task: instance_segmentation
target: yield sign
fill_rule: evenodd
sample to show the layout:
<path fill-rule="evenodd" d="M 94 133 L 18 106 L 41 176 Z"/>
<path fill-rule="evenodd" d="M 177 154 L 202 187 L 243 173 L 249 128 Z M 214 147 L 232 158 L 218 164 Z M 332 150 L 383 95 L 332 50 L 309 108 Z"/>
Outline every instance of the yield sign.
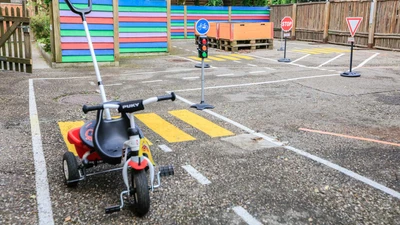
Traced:
<path fill-rule="evenodd" d="M 351 34 L 351 37 L 355 37 L 354 36 L 360 24 L 363 19 L 363 17 L 346 17 L 347 24 Z"/>

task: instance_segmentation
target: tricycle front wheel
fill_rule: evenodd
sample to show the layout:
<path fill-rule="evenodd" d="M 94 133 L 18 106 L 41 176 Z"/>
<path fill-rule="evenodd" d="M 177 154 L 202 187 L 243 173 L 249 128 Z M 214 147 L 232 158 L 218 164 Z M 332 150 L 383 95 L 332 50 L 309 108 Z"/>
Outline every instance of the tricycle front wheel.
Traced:
<path fill-rule="evenodd" d="M 150 207 L 150 202 L 149 189 L 148 182 L 145 170 L 133 170 L 133 168 L 131 172 L 132 184 L 134 201 L 134 212 L 135 212 L 137 216 L 141 217 L 145 215 L 149 211 Z"/>

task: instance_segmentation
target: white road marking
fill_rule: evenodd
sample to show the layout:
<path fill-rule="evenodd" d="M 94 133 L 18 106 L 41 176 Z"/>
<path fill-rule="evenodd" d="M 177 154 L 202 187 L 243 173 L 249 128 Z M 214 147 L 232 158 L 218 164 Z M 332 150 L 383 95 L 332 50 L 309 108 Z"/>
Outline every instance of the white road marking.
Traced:
<path fill-rule="evenodd" d="M 184 77 L 181 79 L 190 80 L 195 79 L 199 79 L 198 75 L 197 77 Z"/>
<path fill-rule="evenodd" d="M 36 194 L 38 214 L 39 221 L 38 225 L 53 225 L 54 223 L 52 208 L 49 189 L 49 184 L 47 178 L 47 172 L 45 159 L 43 151 L 41 134 L 36 103 L 34 89 L 33 84 L 33 80 L 29 78 L 29 110 L 31 127 L 32 141 L 32 146 L 34 162 L 35 170 L 35 176 Z"/>
<path fill-rule="evenodd" d="M 346 54 L 343 53 L 339 55 L 338 55 L 335 57 L 323 63 L 316 67 L 322 67 L 322 66 L 327 64 L 335 60 L 344 55 Z"/>
<path fill-rule="evenodd" d="M 320 78 L 325 77 L 336 76 L 339 74 L 329 74 L 325 75 L 321 75 L 304 77 L 293 78 L 280 80 L 270 81 L 261 82 L 253 83 L 248 83 L 240 84 L 228 85 L 216 86 L 206 87 L 203 89 L 220 89 L 225 88 L 240 87 L 257 85 L 268 84 L 285 82 L 299 80 L 307 79 Z M 191 88 L 193 89 L 188 89 L 174 90 L 174 92 L 179 92 L 194 91 L 201 90 L 201 88 Z"/>
<path fill-rule="evenodd" d="M 253 67 L 257 67 L 257 65 L 251 64 L 246 64 Z"/>
<path fill-rule="evenodd" d="M 233 76 L 238 76 L 232 73 L 228 73 L 230 74 L 223 74 L 217 75 L 215 76 L 220 77 Z"/>
<path fill-rule="evenodd" d="M 250 71 L 252 72 L 248 72 L 251 74 L 263 73 L 267 71 Z"/>
<path fill-rule="evenodd" d="M 161 82 L 164 80 L 153 80 L 149 81 L 144 81 L 140 83 L 152 83 L 157 82 Z"/>
<path fill-rule="evenodd" d="M 104 87 L 111 86 L 120 86 L 124 84 L 121 83 L 117 83 L 113 84 L 103 85 Z"/>
<path fill-rule="evenodd" d="M 167 145 L 158 145 L 158 146 L 162 151 L 167 152 L 172 152 L 172 148 L 171 150 Z"/>
<path fill-rule="evenodd" d="M 186 49 L 184 50 L 186 51 L 190 51 L 192 50 Z"/>
<path fill-rule="evenodd" d="M 263 59 L 275 62 L 277 62 L 277 60 L 276 59 L 272 59 L 258 56 L 249 54 L 245 54 L 248 56 L 250 56 L 256 58 Z"/>
<path fill-rule="evenodd" d="M 173 46 L 175 48 L 178 46 Z"/>
<path fill-rule="evenodd" d="M 355 69 L 359 68 L 363 66 L 369 61 L 381 53 L 376 53 L 370 57 L 369 58 L 365 60 L 356 67 L 353 69 Z"/>
<path fill-rule="evenodd" d="M 262 223 L 260 222 L 247 212 L 244 208 L 240 206 L 237 206 L 233 208 L 233 211 L 244 220 L 247 224 L 252 225 L 262 225 Z"/>
<path fill-rule="evenodd" d="M 276 69 L 268 67 L 261 67 L 259 68 L 264 68 L 270 70 L 276 70 Z"/>
<path fill-rule="evenodd" d="M 211 182 L 194 168 L 193 167 L 189 165 L 186 165 L 181 167 L 183 168 L 193 177 L 197 180 L 198 180 L 198 182 L 204 185 L 210 184 Z"/>
<path fill-rule="evenodd" d="M 242 63 L 239 61 L 232 61 L 236 63 Z"/>
<path fill-rule="evenodd" d="M 197 54 L 199 52 L 193 51 L 192 52 Z"/>
<path fill-rule="evenodd" d="M 200 62 L 197 61 L 192 59 L 179 56 L 175 56 L 175 54 L 173 57 L 184 59 L 190 61 L 197 63 L 196 64 Z"/>
<path fill-rule="evenodd" d="M 308 55 L 305 55 L 289 63 L 292 64 L 305 58 L 309 56 L 310 56 L 310 54 L 306 54 Z"/>
<path fill-rule="evenodd" d="M 400 193 L 394 190 L 376 182 L 368 178 L 358 174 L 352 171 L 338 165 L 324 159 L 299 149 L 289 146 L 285 145 L 285 143 L 277 141 L 273 138 L 255 131 L 223 116 L 205 108 L 204 112 L 208 113 L 237 127 L 248 133 L 253 134 L 264 139 L 278 146 L 281 146 L 286 149 L 294 152 L 305 157 L 315 161 L 340 172 L 346 175 L 364 183 L 374 188 L 382 191 L 396 198 L 400 199 Z M 176 97 L 180 100 L 190 105 L 195 104 L 188 100 L 181 97 L 177 95 Z"/>
<path fill-rule="evenodd" d="M 95 86 L 96 84 L 94 82 L 90 81 L 90 83 L 89 81 L 90 85 Z"/>

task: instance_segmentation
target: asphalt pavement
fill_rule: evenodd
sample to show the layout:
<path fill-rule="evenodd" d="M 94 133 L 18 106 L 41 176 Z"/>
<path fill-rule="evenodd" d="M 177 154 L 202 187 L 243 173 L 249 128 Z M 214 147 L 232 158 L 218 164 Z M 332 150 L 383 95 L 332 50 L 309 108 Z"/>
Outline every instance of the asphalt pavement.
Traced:
<path fill-rule="evenodd" d="M 151 202 L 150 213 L 140 218 L 127 208 L 115 214 L 104 214 L 104 208 L 118 203 L 120 193 L 124 187 L 120 172 L 97 175 L 80 182 L 76 188 L 68 188 L 63 184 L 62 155 L 68 150 L 60 124 L 95 119 L 95 113 L 83 114 L 81 104 L 95 104 L 100 102 L 95 72 L 92 67 L 50 69 L 44 65 L 35 68 L 32 75 L 1 70 L 0 94 L 1 112 L 0 123 L 0 183 L 1 189 L 0 224 L 322 224 L 400 224 L 400 172 L 398 164 L 400 156 L 400 108 L 399 77 L 400 53 L 373 49 L 355 49 L 352 67 L 362 75 L 352 78 L 339 76 L 349 69 L 350 48 L 346 46 L 292 41 L 288 42 L 287 53 L 290 63 L 281 63 L 276 60 L 283 58 L 283 51 L 277 51 L 281 43 L 276 39 L 274 49 L 242 50 L 236 53 L 210 48 L 208 62 L 212 67 L 205 70 L 204 101 L 216 108 L 209 110 L 197 110 L 189 107 L 201 101 L 201 69 L 193 67 L 199 63 L 193 40 L 173 40 L 171 54 L 128 57 L 122 58 L 119 67 L 100 67 L 108 100 L 125 101 L 163 95 L 173 90 L 179 98 L 173 102 L 161 102 L 148 106 L 140 115 L 161 118 L 194 138 L 187 141 L 168 141 L 163 134 L 141 120 L 136 120 L 150 142 L 153 156 L 158 165 L 174 164 L 176 175 L 163 178 L 161 187 L 150 194 Z M 230 131 L 231 135 L 215 137 L 197 127 L 204 121 Z M 199 119 L 189 122 L 177 115 L 178 111 Z M 94 170 L 114 167 L 109 165 L 102 165 Z"/>

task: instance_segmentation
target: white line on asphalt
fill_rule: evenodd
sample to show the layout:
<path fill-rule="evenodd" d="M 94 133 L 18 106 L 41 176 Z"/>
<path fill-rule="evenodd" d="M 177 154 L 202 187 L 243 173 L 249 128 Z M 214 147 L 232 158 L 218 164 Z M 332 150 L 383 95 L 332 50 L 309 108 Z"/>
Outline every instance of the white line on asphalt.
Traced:
<path fill-rule="evenodd" d="M 232 61 L 236 63 L 242 63 L 239 61 Z"/>
<path fill-rule="evenodd" d="M 162 151 L 167 152 L 172 152 L 172 148 L 171 150 L 167 145 L 158 145 L 158 146 Z"/>
<path fill-rule="evenodd" d="M 275 62 L 277 62 L 277 59 L 272 59 L 258 56 L 249 54 L 245 54 L 248 56 L 250 56 L 256 58 L 263 59 Z"/>
<path fill-rule="evenodd" d="M 367 63 L 369 61 L 381 53 L 376 53 L 370 57 L 369 58 L 365 60 L 360 64 L 356 67 L 354 69 L 360 68 L 361 67 Z"/>
<path fill-rule="evenodd" d="M 195 79 L 199 79 L 199 77 L 197 76 L 195 77 L 183 77 L 182 79 L 188 80 Z"/>
<path fill-rule="evenodd" d="M 90 85 L 95 86 L 96 84 L 95 83 L 91 81 L 90 83 L 89 81 Z"/>
<path fill-rule="evenodd" d="M 194 168 L 192 166 L 188 165 L 184 166 L 181 167 L 183 168 L 193 177 L 197 180 L 198 180 L 198 182 L 204 185 L 210 184 L 211 182 Z"/>
<path fill-rule="evenodd" d="M 49 186 L 47 178 L 47 172 L 45 158 L 44 156 L 42 142 L 40 128 L 35 96 L 33 84 L 33 80 L 29 78 L 29 108 L 31 128 L 32 140 L 32 146 L 34 162 L 35 170 L 35 178 L 37 206 L 38 212 L 39 225 L 50 225 L 54 224 L 52 208 L 49 190 Z"/>
<path fill-rule="evenodd" d="M 186 49 L 184 50 L 186 51 L 190 51 L 192 50 Z"/>
<path fill-rule="evenodd" d="M 267 72 L 265 71 L 252 71 L 248 73 L 252 74 L 261 73 Z"/>
<path fill-rule="evenodd" d="M 196 53 L 197 53 L 199 52 L 193 51 L 191 52 Z"/>
<path fill-rule="evenodd" d="M 276 69 L 268 67 L 259 67 L 262 68 L 270 70 L 276 70 Z"/>
<path fill-rule="evenodd" d="M 278 146 L 281 146 L 286 149 L 294 152 L 305 157 L 325 165 L 342 173 L 346 175 L 362 182 L 374 188 L 382 191 L 396 198 L 400 199 L 400 193 L 394 190 L 376 182 L 368 178 L 358 174 L 352 171 L 338 165 L 330 162 L 324 159 L 299 149 L 289 146 L 285 146 L 285 144 L 281 142 L 277 141 L 273 138 L 263 134 L 257 132 L 223 116 L 207 109 L 203 111 L 212 115 L 233 125 L 251 134 L 253 134 L 266 140 Z M 190 105 L 195 104 L 177 95 L 176 97 L 180 100 Z"/>
<path fill-rule="evenodd" d="M 335 57 L 323 63 L 316 67 L 322 67 L 322 66 L 327 64 L 335 60 L 344 55 L 346 54 L 343 53 L 339 55 L 338 55 Z"/>
<path fill-rule="evenodd" d="M 257 65 L 251 64 L 246 64 L 253 67 L 257 67 Z"/>
<path fill-rule="evenodd" d="M 178 46 L 173 46 L 175 48 Z"/>
<path fill-rule="evenodd" d="M 272 81 L 259 82 L 255 83 L 249 83 L 230 85 L 216 86 L 208 87 L 203 88 L 205 89 L 214 89 L 238 87 L 248 86 L 257 85 L 268 84 L 285 82 L 298 80 L 309 79 L 325 77 L 336 76 L 339 74 L 328 74 L 326 75 L 321 75 L 305 77 L 292 78 L 288 79 Z M 191 88 L 193 89 L 188 89 L 174 90 L 174 92 L 178 92 L 195 91 L 202 89 L 200 88 Z"/>
<path fill-rule="evenodd" d="M 262 223 L 260 222 L 247 212 L 244 208 L 240 206 L 237 206 L 233 208 L 233 211 L 244 220 L 247 224 L 252 225 L 262 225 Z"/>
<path fill-rule="evenodd" d="M 149 81 L 144 81 L 140 83 L 152 83 L 157 82 L 161 82 L 164 80 L 153 80 Z"/>
<path fill-rule="evenodd" d="M 232 73 L 228 73 L 230 74 L 224 74 L 216 75 L 218 77 L 233 76 L 238 76 Z"/>
<path fill-rule="evenodd" d="M 192 59 L 179 56 L 174 55 L 173 57 L 174 57 L 178 58 L 183 59 L 197 63 L 200 63 L 197 61 Z"/>
<path fill-rule="evenodd" d="M 306 54 L 308 55 L 305 55 L 289 63 L 292 64 L 305 58 L 309 56 L 310 56 L 310 54 Z"/>
<path fill-rule="evenodd" d="M 124 84 L 121 83 L 117 83 L 113 84 L 103 85 L 104 87 L 111 86 L 120 86 Z"/>

